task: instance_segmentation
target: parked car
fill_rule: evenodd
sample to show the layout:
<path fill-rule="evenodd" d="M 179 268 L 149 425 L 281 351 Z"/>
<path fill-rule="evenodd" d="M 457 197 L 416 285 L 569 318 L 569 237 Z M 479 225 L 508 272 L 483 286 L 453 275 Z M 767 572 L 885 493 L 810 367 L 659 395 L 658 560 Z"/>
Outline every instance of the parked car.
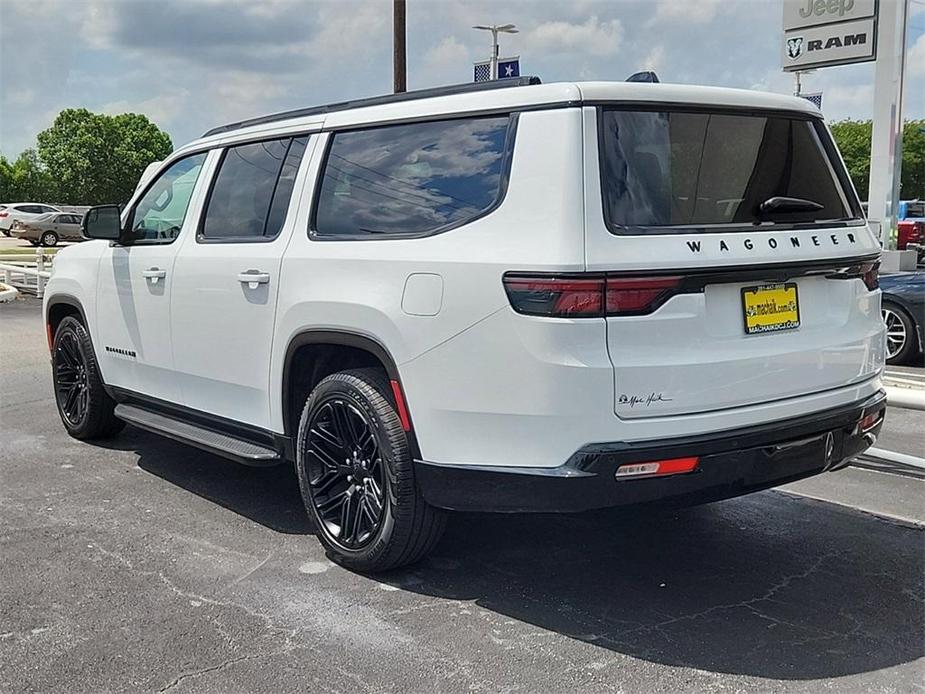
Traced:
<path fill-rule="evenodd" d="M 917 253 L 917 261 L 922 262 L 925 257 L 925 218 L 919 219 L 911 219 L 898 220 L 898 229 L 897 250 L 915 250 Z"/>
<path fill-rule="evenodd" d="M 382 570 L 419 560 L 438 542 L 448 510 L 564 512 L 646 502 L 693 503 L 739 495 L 840 467 L 867 448 L 881 426 L 885 403 L 880 377 L 886 352 L 877 276 L 879 250 L 820 112 L 804 99 L 751 91 L 643 83 L 540 84 L 526 78 L 406 93 L 276 115 L 219 127 L 169 156 L 120 213 L 116 205 L 91 208 L 84 217 L 84 235 L 97 240 L 61 250 L 44 298 L 58 410 L 66 430 L 79 440 L 114 436 L 126 421 L 249 465 L 293 464 L 319 540 L 333 559 L 355 570 Z"/>
<path fill-rule="evenodd" d="M 59 241 L 82 241 L 81 223 L 82 215 L 67 213 L 49 213 L 25 222 L 18 220 L 14 222 L 12 230 L 13 235 L 21 239 L 29 241 L 34 246 L 42 245 L 48 247 L 56 246 Z"/>
<path fill-rule="evenodd" d="M 925 271 L 886 274 L 880 277 L 882 296 L 882 315 L 887 328 L 887 364 L 906 364 L 915 363 L 922 365 L 925 342 L 923 335 L 925 328 Z"/>
<path fill-rule="evenodd" d="M 0 205 L 0 231 L 5 236 L 10 237 L 13 223 L 18 220 L 22 222 L 33 220 L 39 216 L 53 212 L 61 212 L 59 208 L 50 205 L 34 203 L 6 203 Z"/>

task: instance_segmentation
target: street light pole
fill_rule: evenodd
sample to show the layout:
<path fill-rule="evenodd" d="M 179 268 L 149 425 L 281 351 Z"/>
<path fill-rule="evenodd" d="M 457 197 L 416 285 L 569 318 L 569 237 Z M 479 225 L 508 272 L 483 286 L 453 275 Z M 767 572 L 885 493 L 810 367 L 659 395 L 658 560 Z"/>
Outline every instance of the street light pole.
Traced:
<path fill-rule="evenodd" d="M 393 0 L 393 87 L 395 93 L 407 91 L 406 70 L 406 0 Z"/>
<path fill-rule="evenodd" d="M 491 32 L 492 36 L 492 49 L 490 61 L 490 80 L 497 80 L 499 76 L 498 73 L 499 47 L 498 40 L 498 33 L 511 33 L 509 34 L 519 33 L 514 24 L 506 24 L 502 25 L 474 25 L 472 28 L 480 30 L 486 30 Z"/>

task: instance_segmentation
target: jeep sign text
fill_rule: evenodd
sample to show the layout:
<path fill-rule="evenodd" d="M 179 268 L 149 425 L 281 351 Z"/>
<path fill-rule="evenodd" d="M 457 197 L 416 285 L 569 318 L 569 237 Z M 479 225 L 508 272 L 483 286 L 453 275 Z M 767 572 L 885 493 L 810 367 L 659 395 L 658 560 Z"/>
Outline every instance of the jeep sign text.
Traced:
<path fill-rule="evenodd" d="M 874 60 L 876 56 L 875 43 L 875 20 L 870 18 L 861 20 L 793 30 L 784 33 L 782 41 L 782 66 L 785 71 L 789 71 Z M 851 0 L 838 0 L 845 3 Z"/>
<path fill-rule="evenodd" d="M 875 16 L 876 7 L 875 0 L 783 0 L 783 28 L 785 32 L 793 29 L 811 26 L 817 26 L 840 22 L 863 19 Z"/>

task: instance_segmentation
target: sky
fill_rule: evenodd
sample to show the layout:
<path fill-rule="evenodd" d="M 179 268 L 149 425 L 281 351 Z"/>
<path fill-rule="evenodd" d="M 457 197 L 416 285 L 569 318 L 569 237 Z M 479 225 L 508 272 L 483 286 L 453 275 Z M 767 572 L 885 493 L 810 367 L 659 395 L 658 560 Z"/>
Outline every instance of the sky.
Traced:
<path fill-rule="evenodd" d="M 391 92 L 391 0 L 0 0 L 0 152 L 11 158 L 34 142 L 62 108 L 79 107 L 106 113 L 138 112 L 146 115 L 169 134 L 177 147 L 216 125 L 272 112 Z M 544 82 L 575 80 L 622 80 L 635 71 L 653 68 L 664 82 L 726 86 L 792 93 L 793 77 L 780 71 L 781 0 L 407 0 L 408 85 L 410 89 L 472 81 L 472 62 L 489 57 L 490 33 L 472 30 L 471 25 L 515 22 L 521 33 L 501 37 L 501 55 L 521 55 L 521 73 L 541 76 Z M 871 118 L 873 103 L 873 63 L 822 69 L 804 78 L 804 91 L 823 91 L 823 111 L 829 120 Z M 925 119 L 925 0 L 910 0 L 905 117 Z"/>

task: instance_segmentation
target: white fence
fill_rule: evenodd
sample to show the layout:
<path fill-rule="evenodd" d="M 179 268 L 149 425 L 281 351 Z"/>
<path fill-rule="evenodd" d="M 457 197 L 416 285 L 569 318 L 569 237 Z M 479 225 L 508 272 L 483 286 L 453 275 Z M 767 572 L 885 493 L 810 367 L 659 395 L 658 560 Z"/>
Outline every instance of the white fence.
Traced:
<path fill-rule="evenodd" d="M 54 255 L 45 253 L 42 248 L 37 248 L 34 255 L 24 254 L 0 254 L 0 278 L 4 283 L 22 291 L 32 292 L 39 298 L 43 297 L 46 280 L 51 276 L 51 268 L 53 263 Z"/>

